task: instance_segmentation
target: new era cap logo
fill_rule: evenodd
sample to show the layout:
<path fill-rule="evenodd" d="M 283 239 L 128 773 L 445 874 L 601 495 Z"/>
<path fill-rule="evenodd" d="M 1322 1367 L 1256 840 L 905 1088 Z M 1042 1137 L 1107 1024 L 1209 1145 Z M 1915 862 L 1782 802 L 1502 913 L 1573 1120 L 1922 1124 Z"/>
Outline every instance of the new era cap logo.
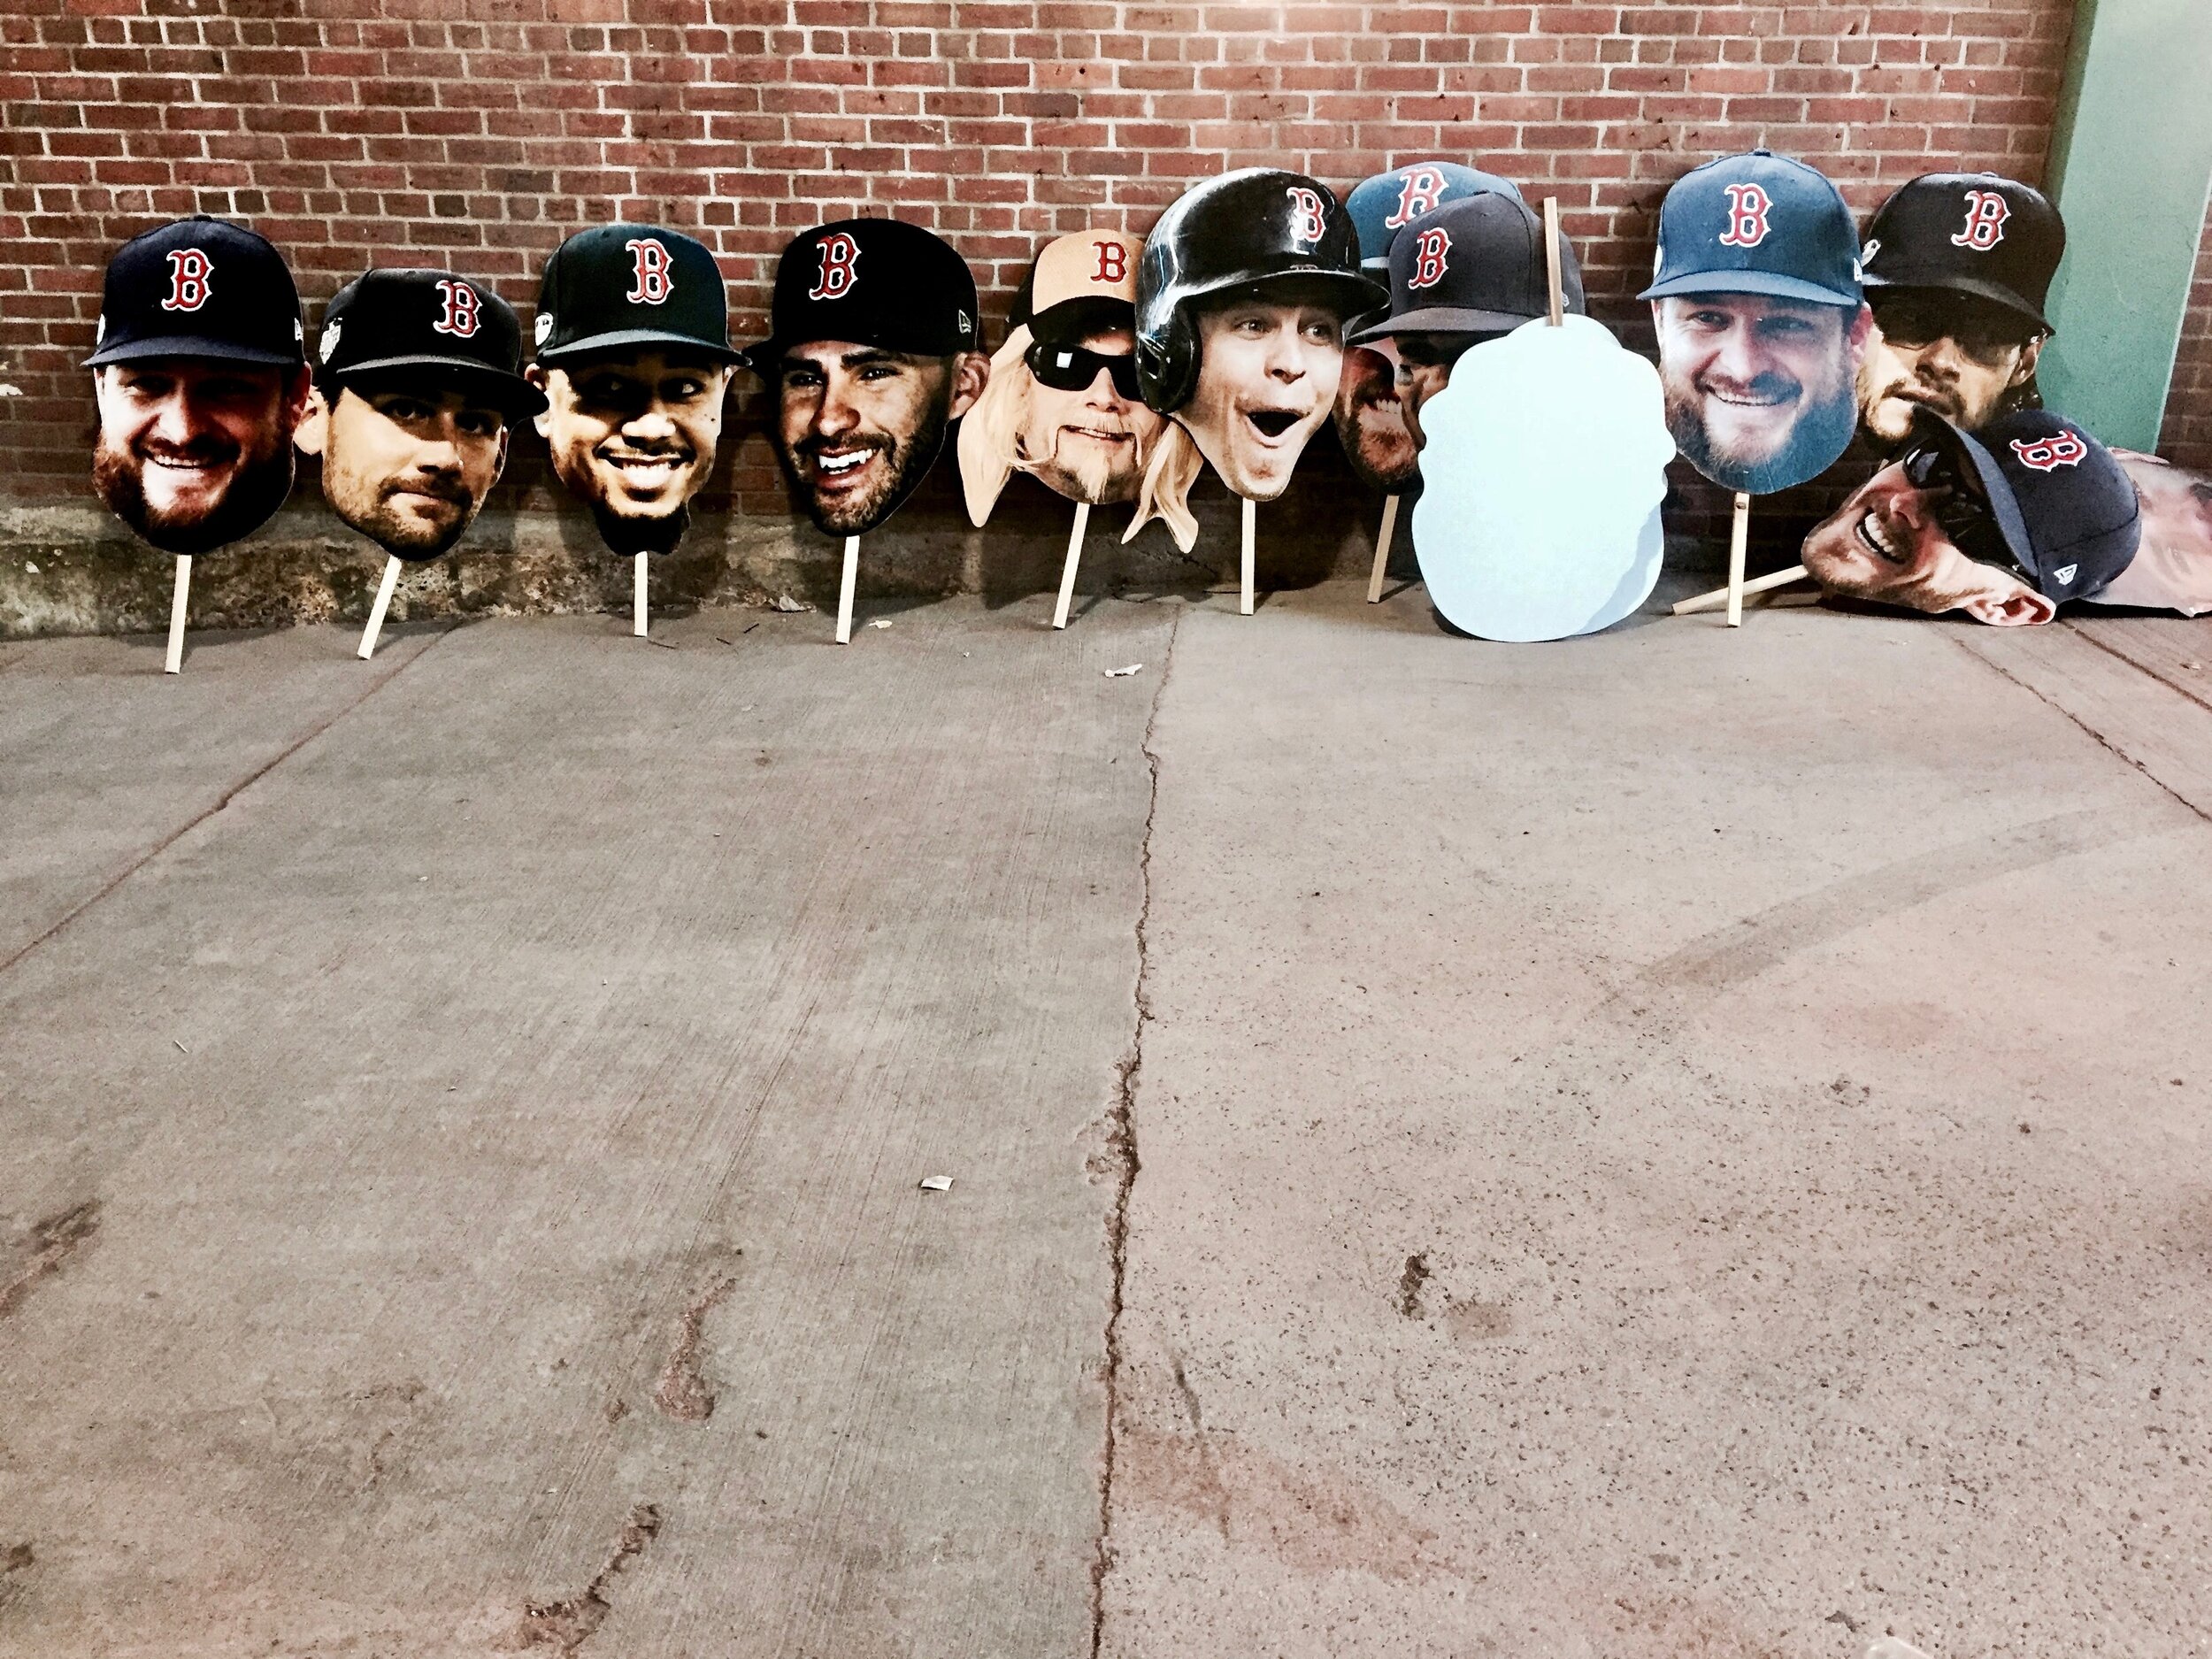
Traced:
<path fill-rule="evenodd" d="M 1324 205 L 1318 194 L 1308 186 L 1291 186 L 1285 189 L 1291 204 L 1290 237 L 1294 241 L 1316 245 L 1323 238 L 1326 227 Z"/>
<path fill-rule="evenodd" d="M 322 333 L 319 345 L 319 354 L 322 362 L 326 365 L 330 363 L 338 349 L 342 329 L 342 319 L 328 321 Z"/>
<path fill-rule="evenodd" d="M 2063 585 L 2070 583 L 2075 578 L 2078 570 L 2078 565 L 2070 565 L 2060 568 L 2053 572 L 2053 580 L 2055 584 Z"/>
<path fill-rule="evenodd" d="M 664 243 L 651 238 L 632 238 L 624 244 L 634 258 L 633 286 L 624 297 L 631 303 L 664 303 L 673 290 L 669 250 Z"/>
<path fill-rule="evenodd" d="M 1440 204 L 1446 187 L 1444 176 L 1434 168 L 1423 166 L 1411 170 L 1403 178 L 1397 206 L 1384 222 L 1387 228 L 1400 228 Z"/>
<path fill-rule="evenodd" d="M 1724 186 L 1730 203 L 1728 227 L 1717 239 L 1725 247 L 1756 248 L 1769 234 L 1772 201 L 1762 187 L 1749 182 Z"/>
<path fill-rule="evenodd" d="M 2003 226 L 2012 211 L 2002 195 L 1993 191 L 1970 190 L 1965 193 L 1968 211 L 1963 229 L 1950 238 L 1951 244 L 1981 251 L 1987 251 L 2003 239 Z"/>
<path fill-rule="evenodd" d="M 1417 234 L 1414 266 L 1407 280 L 1407 287 L 1413 291 L 1434 287 L 1446 274 L 1451 242 L 1448 231 L 1440 226 L 1426 227 Z"/>
<path fill-rule="evenodd" d="M 555 318 L 552 312 L 540 312 L 535 319 L 534 326 L 534 342 L 536 346 L 542 347 L 555 328 Z"/>
<path fill-rule="evenodd" d="M 211 258 L 203 250 L 190 248 L 171 250 L 166 257 L 170 270 L 171 285 L 169 294 L 159 302 L 161 309 L 173 311 L 196 311 L 204 306 L 210 296 L 212 265 Z"/>
<path fill-rule="evenodd" d="M 443 302 L 443 313 L 432 326 L 434 331 L 461 338 L 473 337 L 480 326 L 480 303 L 478 295 L 468 283 L 449 280 L 440 280 L 436 285 Z"/>
<path fill-rule="evenodd" d="M 2078 434 L 2069 430 L 2062 430 L 2047 438 L 2033 441 L 2016 439 L 2011 441 L 2010 447 L 2024 465 L 2039 472 L 2049 472 L 2060 467 L 2073 467 L 2085 458 L 2088 452 L 2086 445 Z"/>
<path fill-rule="evenodd" d="M 816 247 L 819 260 L 818 276 L 807 298 L 817 302 L 843 298 L 856 286 L 856 264 L 860 250 L 856 238 L 841 231 L 824 238 Z"/>

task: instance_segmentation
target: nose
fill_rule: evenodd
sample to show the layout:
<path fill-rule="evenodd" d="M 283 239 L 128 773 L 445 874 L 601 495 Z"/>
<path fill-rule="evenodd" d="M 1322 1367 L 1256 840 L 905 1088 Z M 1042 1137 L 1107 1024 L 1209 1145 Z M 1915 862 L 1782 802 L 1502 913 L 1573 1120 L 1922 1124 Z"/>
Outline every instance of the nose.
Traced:
<path fill-rule="evenodd" d="M 638 410 L 624 423 L 623 430 L 625 436 L 642 441 L 663 441 L 672 439 L 677 434 L 676 425 L 663 404 L 652 400 Z"/>
<path fill-rule="evenodd" d="M 1963 356 L 1955 341 L 1948 335 L 1940 335 L 1931 342 L 1917 356 L 1916 368 L 1922 377 L 1932 381 L 1956 382 L 1964 368 Z"/>
<path fill-rule="evenodd" d="M 187 390 L 180 387 L 161 401 L 149 431 L 150 437 L 179 448 L 188 446 L 204 424 L 198 418 Z"/>
<path fill-rule="evenodd" d="M 1268 335 L 1265 356 L 1266 372 L 1271 378 L 1288 383 L 1303 377 L 1308 368 L 1304 349 L 1293 325 L 1286 322 Z"/>
<path fill-rule="evenodd" d="M 813 435 L 823 437 L 838 437 L 855 430 L 859 424 L 859 413 L 849 396 L 848 382 L 842 374 L 833 372 L 825 385 L 821 401 L 810 423 Z"/>
<path fill-rule="evenodd" d="M 1125 410 L 1128 404 L 1114 386 L 1110 369 L 1102 368 L 1094 377 L 1086 395 L 1086 406 L 1106 411 L 1118 412 Z"/>
<path fill-rule="evenodd" d="M 423 444 L 417 452 L 415 465 L 419 471 L 427 473 L 457 473 L 460 468 L 460 456 L 457 434 L 452 419 L 449 417 L 442 425 L 437 436 Z"/>
<path fill-rule="evenodd" d="M 1723 376 L 1740 385 L 1747 385 L 1758 377 L 1764 366 L 1763 355 L 1760 350 L 1751 330 L 1739 326 L 1730 327 L 1724 336 L 1715 357 L 1716 366 Z"/>

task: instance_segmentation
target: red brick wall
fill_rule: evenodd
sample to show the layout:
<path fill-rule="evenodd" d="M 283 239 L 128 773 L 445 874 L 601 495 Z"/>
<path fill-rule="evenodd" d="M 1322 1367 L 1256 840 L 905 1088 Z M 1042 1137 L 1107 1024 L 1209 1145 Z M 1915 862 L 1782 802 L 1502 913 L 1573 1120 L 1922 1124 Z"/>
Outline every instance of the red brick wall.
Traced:
<path fill-rule="evenodd" d="M 1932 165 L 1988 165 L 2039 181 L 2072 11 L 2070 0 L 1969 0 L 1958 5 L 1841 4 L 1171 4 L 915 0 L 10 0 L 0 27 L 0 381 L 5 492 L 34 501 L 82 494 L 91 418 L 85 374 L 103 263 L 116 243 L 156 221 L 196 210 L 248 219 L 288 251 L 311 310 L 368 263 L 442 263 L 493 282 L 527 315 L 541 258 L 567 231 L 618 216 L 659 220 L 699 234 L 721 254 L 742 339 L 757 330 L 775 252 L 792 233 L 833 216 L 889 211 L 933 226 L 964 250 L 998 310 L 1038 240 L 1095 221 L 1140 227 L 1190 181 L 1231 165 L 1271 163 L 1305 169 L 1343 191 L 1366 173 L 1427 155 L 1475 158 L 1561 202 L 1601 313 L 1641 330 L 1631 296 L 1650 267 L 1655 209 L 1669 181 L 1698 160 L 1763 142 L 1822 166 L 1863 212 L 1894 184 Z M 720 473 L 749 511 L 786 510 L 749 393 Z M 555 504 L 536 465 L 522 465 L 508 486 L 528 504 Z"/>
<path fill-rule="evenodd" d="M 2212 211 L 2207 212 L 2158 451 L 2177 464 L 2212 472 Z"/>

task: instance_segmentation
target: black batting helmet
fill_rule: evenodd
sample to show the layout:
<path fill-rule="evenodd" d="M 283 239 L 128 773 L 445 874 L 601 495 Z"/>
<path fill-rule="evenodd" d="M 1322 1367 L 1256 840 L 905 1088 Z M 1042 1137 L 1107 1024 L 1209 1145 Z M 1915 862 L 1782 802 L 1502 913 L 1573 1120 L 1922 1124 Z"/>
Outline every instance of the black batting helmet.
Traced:
<path fill-rule="evenodd" d="M 1387 299 L 1384 289 L 1359 273 L 1356 234 L 1352 220 L 1326 187 L 1303 175 L 1277 169 L 1254 168 L 1232 172 L 1194 186 L 1170 205 L 1147 237 L 1137 280 L 1137 372 L 1146 403 L 1161 413 L 1171 413 L 1190 400 L 1198 374 L 1197 330 L 1190 312 L 1193 302 L 1235 289 L 1257 288 L 1274 297 L 1313 297 L 1349 318 L 1374 309 Z"/>

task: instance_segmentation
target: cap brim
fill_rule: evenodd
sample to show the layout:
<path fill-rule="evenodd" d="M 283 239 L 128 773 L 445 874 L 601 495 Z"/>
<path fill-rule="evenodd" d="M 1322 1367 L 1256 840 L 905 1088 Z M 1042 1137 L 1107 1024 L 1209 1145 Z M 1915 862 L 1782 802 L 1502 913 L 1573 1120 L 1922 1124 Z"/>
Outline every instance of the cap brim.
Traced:
<path fill-rule="evenodd" d="M 595 335 L 536 352 L 537 362 L 554 365 L 581 356 L 644 346 L 676 347 L 713 359 L 734 364 L 745 362 L 746 353 L 737 349 L 704 342 L 692 336 L 667 331 L 643 329 L 626 329 Z"/>
<path fill-rule="evenodd" d="M 1946 418 L 1924 409 L 1916 412 L 1916 426 L 1920 432 L 1944 442 L 1972 465 L 1992 509 L 1992 515 L 2007 546 L 2021 567 L 2040 580 L 2041 574 L 2033 545 L 2012 487 L 1993 453 L 1975 438 Z"/>
<path fill-rule="evenodd" d="M 265 366 L 300 366 L 305 362 L 303 353 L 281 354 L 219 340 L 190 335 L 173 335 L 132 340 L 101 348 L 82 362 L 81 366 L 88 367 L 159 357 L 188 357 L 244 363 Z"/>
<path fill-rule="evenodd" d="M 1636 296 L 1641 301 L 1705 294 L 1743 293 L 1855 309 L 1863 302 L 1863 295 L 1855 291 L 1832 289 L 1809 280 L 1778 273 L 1753 271 L 1732 271 L 1686 274 L 1649 287 Z"/>
<path fill-rule="evenodd" d="M 765 380 L 776 379 L 781 357 L 791 349 L 822 338 L 856 347 L 919 357 L 948 358 L 982 349 L 979 344 L 972 346 L 957 344 L 944 346 L 890 339 L 852 339 L 841 335 L 763 339 L 739 352 L 739 361 Z"/>
<path fill-rule="evenodd" d="M 1508 332 L 1532 321 L 1544 313 L 1523 313 L 1448 307 L 1429 307 L 1392 317 L 1352 336 L 1351 343 L 1387 335 L 1412 333 L 1448 333 L 1454 334 Z"/>
<path fill-rule="evenodd" d="M 479 359 L 433 355 L 418 355 L 369 360 L 327 372 L 342 384 L 357 377 L 366 377 L 409 368 L 434 369 L 473 381 L 493 392 L 495 403 L 511 416 L 532 416 L 543 411 L 548 405 L 543 395 L 522 377 L 496 369 Z"/>
<path fill-rule="evenodd" d="M 2047 334 L 2055 332 L 2039 309 L 2020 294 L 2002 285 L 1966 276 L 1910 273 L 1884 278 L 1869 273 L 1862 280 L 1867 288 L 1904 288 L 1944 290 L 1962 293 L 1998 304 Z"/>

